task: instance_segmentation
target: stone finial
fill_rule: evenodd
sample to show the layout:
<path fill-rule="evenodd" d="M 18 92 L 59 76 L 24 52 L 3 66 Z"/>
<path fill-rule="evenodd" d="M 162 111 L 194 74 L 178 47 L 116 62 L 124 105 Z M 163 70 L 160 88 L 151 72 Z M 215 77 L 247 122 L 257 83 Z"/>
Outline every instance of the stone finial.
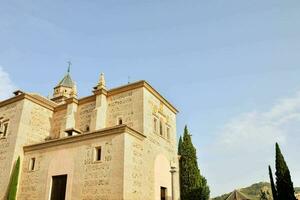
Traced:
<path fill-rule="evenodd" d="M 106 87 L 105 82 L 105 78 L 103 73 L 101 73 L 97 87 L 97 89 L 105 89 Z"/>

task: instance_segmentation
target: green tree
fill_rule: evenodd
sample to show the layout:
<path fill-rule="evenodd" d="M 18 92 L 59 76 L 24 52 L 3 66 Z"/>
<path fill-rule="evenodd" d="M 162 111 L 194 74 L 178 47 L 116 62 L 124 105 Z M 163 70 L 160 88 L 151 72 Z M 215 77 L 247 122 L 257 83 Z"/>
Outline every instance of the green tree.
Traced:
<path fill-rule="evenodd" d="M 20 163 L 20 157 L 18 157 L 17 161 L 13 170 L 11 177 L 11 181 L 9 187 L 8 193 L 7 200 L 15 200 L 16 198 L 17 189 L 19 173 Z"/>
<path fill-rule="evenodd" d="M 182 145 L 182 137 L 180 136 L 178 144 L 178 155 L 181 155 L 182 151 L 181 153 Z"/>
<path fill-rule="evenodd" d="M 269 174 L 271 186 L 272 194 L 274 200 L 278 200 L 278 197 L 276 187 L 274 183 L 274 181 L 272 171 L 270 165 L 269 167 Z"/>
<path fill-rule="evenodd" d="M 291 179 L 290 172 L 283 156 L 279 147 L 278 143 L 276 143 L 276 173 L 275 171 L 276 179 L 276 186 L 278 197 L 279 200 L 296 200 L 293 184 Z"/>
<path fill-rule="evenodd" d="M 184 131 L 183 139 L 179 141 L 178 153 L 181 154 L 179 168 L 180 166 L 180 172 L 181 200 L 208 200 L 210 192 L 207 183 L 206 179 L 202 176 L 201 176 L 197 161 L 196 150 L 192 143 L 191 136 L 188 131 L 187 126 L 185 126 Z"/>

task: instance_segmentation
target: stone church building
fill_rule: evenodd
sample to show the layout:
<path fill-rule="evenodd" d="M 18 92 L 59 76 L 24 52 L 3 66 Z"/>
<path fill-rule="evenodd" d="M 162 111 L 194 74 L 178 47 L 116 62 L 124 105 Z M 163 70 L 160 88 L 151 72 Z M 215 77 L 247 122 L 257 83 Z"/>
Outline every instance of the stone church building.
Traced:
<path fill-rule="evenodd" d="M 179 200 L 179 186 L 178 163 L 176 136 L 176 108 L 151 86 L 145 81 L 139 81 L 111 89 L 106 88 L 103 73 L 100 77 L 90 96 L 77 99 L 77 90 L 68 70 L 68 72 L 54 89 L 53 97 L 51 99 L 43 97 L 35 93 L 26 93 L 22 91 L 15 91 L 13 97 L 0 102 L 0 200 L 5 199 L 11 179 L 11 175 L 17 159 L 21 159 L 17 196 L 17 200 L 157 200 L 171 200 L 173 195 L 174 200 Z"/>

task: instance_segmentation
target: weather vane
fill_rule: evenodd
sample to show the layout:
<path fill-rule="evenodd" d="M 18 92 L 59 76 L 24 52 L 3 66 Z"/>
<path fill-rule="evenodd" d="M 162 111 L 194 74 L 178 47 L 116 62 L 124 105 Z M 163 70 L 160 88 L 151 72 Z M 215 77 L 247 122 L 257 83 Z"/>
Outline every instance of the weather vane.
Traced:
<path fill-rule="evenodd" d="M 68 63 L 68 72 L 67 70 L 68 74 L 70 72 L 70 68 L 72 64 L 71 61 L 66 62 Z"/>

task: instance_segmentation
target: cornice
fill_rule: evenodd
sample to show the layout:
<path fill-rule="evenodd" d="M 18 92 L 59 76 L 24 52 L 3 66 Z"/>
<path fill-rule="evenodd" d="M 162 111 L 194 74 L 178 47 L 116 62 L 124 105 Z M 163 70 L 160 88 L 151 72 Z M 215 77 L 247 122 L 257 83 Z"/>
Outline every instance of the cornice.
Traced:
<path fill-rule="evenodd" d="M 102 94 L 106 96 L 107 94 L 107 90 L 103 88 L 99 88 L 101 89 L 97 89 L 92 92 L 96 95 L 98 95 Z"/>
<path fill-rule="evenodd" d="M 23 100 L 25 98 L 25 94 L 23 93 L 19 95 L 18 95 L 2 101 L 0 103 L 0 107 L 2 107 L 16 102 L 19 101 Z"/>
<path fill-rule="evenodd" d="M 12 97 L 6 100 L 0 102 L 0 107 L 6 106 L 6 105 L 14 103 L 18 101 L 20 101 L 26 99 L 31 101 L 52 111 L 54 110 L 55 106 L 52 104 L 51 104 L 45 100 L 41 99 L 43 98 L 38 98 L 32 95 L 26 93 L 22 93 L 22 94 Z"/>
<path fill-rule="evenodd" d="M 38 150 L 69 144 L 74 144 L 72 143 L 80 142 L 97 138 L 104 137 L 110 135 L 118 134 L 127 133 L 141 140 L 147 137 L 143 134 L 131 128 L 126 125 L 118 125 L 120 126 L 109 127 L 111 128 L 106 128 L 96 131 L 89 133 L 88 133 L 72 136 L 55 139 L 36 144 L 25 146 L 23 147 L 24 151 L 24 152 L 28 152 Z"/>
<path fill-rule="evenodd" d="M 151 93 L 161 101 L 172 111 L 176 114 L 179 112 L 171 103 L 167 100 L 156 90 L 151 86 L 148 82 L 144 81 L 144 87 Z"/>
<path fill-rule="evenodd" d="M 79 104 L 79 105 L 91 102 L 96 100 L 96 96 L 94 95 L 89 95 L 91 96 L 84 97 L 78 100 Z"/>
<path fill-rule="evenodd" d="M 78 99 L 74 97 L 71 97 L 65 100 L 66 104 L 70 104 L 73 103 L 78 104 Z"/>
<path fill-rule="evenodd" d="M 102 93 L 108 96 L 111 96 L 119 94 L 128 91 L 144 87 L 145 88 L 152 94 L 167 106 L 170 110 L 176 114 L 178 113 L 178 110 L 168 101 L 156 90 L 148 83 L 146 81 L 142 80 L 115 88 L 111 89 L 107 91 L 106 90 L 96 91 L 96 93 L 90 96 L 85 97 L 78 100 L 73 98 L 73 102 L 76 103 L 77 100 L 78 102 L 79 105 L 82 104 L 94 101 L 96 100 L 96 95 Z M 30 100 L 40 105 L 53 111 L 54 109 L 55 111 L 60 110 L 66 108 L 66 103 L 61 104 L 57 104 L 53 102 L 49 102 L 41 98 L 37 98 L 32 95 L 25 93 L 21 94 L 6 100 L 0 102 L 0 107 L 10 104 L 23 99 L 25 98 Z M 69 101 L 68 99 L 64 101 Z"/>

